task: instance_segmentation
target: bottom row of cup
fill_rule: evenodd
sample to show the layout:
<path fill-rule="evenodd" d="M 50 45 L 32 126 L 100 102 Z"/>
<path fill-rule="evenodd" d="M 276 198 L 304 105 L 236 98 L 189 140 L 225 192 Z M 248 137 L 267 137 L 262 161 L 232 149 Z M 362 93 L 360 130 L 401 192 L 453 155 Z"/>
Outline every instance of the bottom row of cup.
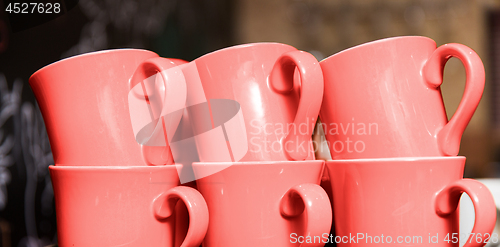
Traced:
<path fill-rule="evenodd" d="M 462 178 L 466 157 L 430 157 L 426 158 L 402 158 L 346 160 L 326 161 L 326 170 L 331 179 L 320 186 L 325 161 L 304 161 L 223 163 L 194 163 L 192 167 L 196 177 L 196 189 L 180 185 L 178 173 L 180 165 L 165 166 L 105 167 L 50 166 L 50 171 L 55 195 L 59 246 L 198 246 L 203 242 L 204 247 L 247 246 L 322 246 L 332 242 L 345 246 L 383 243 L 387 245 L 451 245 L 445 238 L 458 232 L 458 204 L 461 193 L 466 192 L 472 199 L 475 209 L 475 222 L 473 232 L 485 236 L 492 233 L 496 218 L 496 210 L 492 196 L 486 187 L 476 180 Z M 333 218 L 335 223 L 335 235 L 330 234 Z M 484 243 L 470 242 L 476 247 Z"/>

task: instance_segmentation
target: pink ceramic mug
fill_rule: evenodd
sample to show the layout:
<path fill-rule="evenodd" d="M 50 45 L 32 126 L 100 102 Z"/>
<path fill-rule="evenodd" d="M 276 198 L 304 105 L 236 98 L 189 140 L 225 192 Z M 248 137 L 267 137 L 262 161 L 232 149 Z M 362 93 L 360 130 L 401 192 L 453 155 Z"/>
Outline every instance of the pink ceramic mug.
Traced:
<path fill-rule="evenodd" d="M 205 235 L 208 224 L 208 211 L 206 203 L 198 191 L 189 187 L 179 186 L 176 164 L 169 166 L 141 166 L 137 167 L 95 166 L 49 166 L 55 196 L 58 236 L 58 245 L 63 246 L 118 246 L 157 247 L 174 246 L 174 242 L 181 242 L 174 239 L 176 220 L 188 220 L 186 219 L 176 219 L 174 209 L 177 201 L 181 200 L 186 206 L 189 213 L 189 228 L 181 246 L 195 247 L 200 245 Z"/>
<path fill-rule="evenodd" d="M 95 52 L 68 58 L 49 65 L 39 70 L 32 75 L 29 82 L 39 104 L 47 130 L 55 163 L 59 165 L 106 166 L 131 166 L 146 165 L 141 152 L 141 145 L 136 141 L 131 124 L 129 106 L 127 99 L 130 90 L 129 82 L 135 71 L 148 59 L 158 62 L 164 68 L 174 67 L 178 64 L 166 59 L 160 59 L 157 54 L 146 50 L 128 49 L 120 49 Z"/>
<path fill-rule="evenodd" d="M 314 155 L 311 139 L 312 132 L 319 112 L 323 91 L 323 76 L 317 60 L 311 54 L 298 50 L 291 46 L 277 43 L 255 43 L 235 46 L 212 52 L 194 60 L 183 68 L 188 86 L 187 108 L 193 125 L 193 131 L 201 162 L 267 161 L 314 160 Z"/>
<path fill-rule="evenodd" d="M 325 91 L 320 116 L 333 160 L 335 159 L 442 156 L 453 156 L 458 154 L 461 136 L 479 103 L 484 89 L 485 75 L 483 64 L 477 54 L 468 47 L 458 44 L 446 44 L 437 48 L 434 41 L 425 37 L 394 37 L 363 44 L 340 52 L 320 62 L 323 71 Z M 461 60 L 465 67 L 466 75 L 466 84 L 464 94 L 456 112 L 449 122 L 444 107 L 440 89 L 445 63 L 451 56 Z"/>
<path fill-rule="evenodd" d="M 203 243 L 203 247 L 236 246 L 271 246 L 275 247 L 288 246 L 324 246 L 321 242 L 310 243 L 306 240 L 329 232 L 331 227 L 332 215 L 329 199 L 326 193 L 319 185 L 325 161 L 278 161 L 276 162 L 243 162 L 230 166 L 223 163 L 194 163 L 193 167 L 197 182 L 197 187 L 206 200 L 211 218 L 206 236 Z M 221 167 L 229 167 L 217 173 L 212 172 L 221 170 Z"/>
<path fill-rule="evenodd" d="M 491 193 L 484 185 L 474 179 L 463 179 L 463 171 L 465 163 L 465 157 L 424 157 L 418 158 L 355 159 L 327 161 L 326 166 L 331 179 L 333 198 L 333 206 L 336 237 L 329 238 L 329 242 L 335 242 L 339 247 L 352 246 L 453 246 L 458 247 L 459 221 L 459 200 L 464 191 L 472 199 L 475 210 L 475 218 L 474 227 L 465 247 L 477 247 L 482 246 L 492 238 L 492 233 L 496 219 L 496 208 Z"/>

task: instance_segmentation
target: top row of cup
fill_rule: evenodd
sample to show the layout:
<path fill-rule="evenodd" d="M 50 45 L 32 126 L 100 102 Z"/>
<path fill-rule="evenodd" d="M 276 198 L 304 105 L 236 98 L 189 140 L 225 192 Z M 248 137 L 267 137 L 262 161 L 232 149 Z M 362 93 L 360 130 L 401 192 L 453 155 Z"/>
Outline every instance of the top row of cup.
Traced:
<path fill-rule="evenodd" d="M 311 138 L 319 114 L 332 159 L 443 156 L 452 156 L 458 154 L 462 134 L 478 105 L 484 89 L 485 71 L 479 56 L 472 49 L 460 44 L 447 44 L 437 47 L 433 40 L 425 37 L 406 36 L 379 40 L 347 49 L 318 62 L 314 56 L 288 45 L 276 43 L 253 43 L 226 48 L 202 56 L 190 62 L 174 59 L 162 58 L 150 51 L 131 49 L 108 50 L 71 57 L 46 66 L 32 75 L 29 81 L 40 107 L 46 126 L 56 165 L 91 166 L 123 166 L 158 165 L 199 161 L 208 162 L 280 161 L 285 160 L 315 160 L 314 150 L 322 145 L 314 145 Z M 448 122 L 440 90 L 445 63 L 452 57 L 460 59 L 466 70 L 466 84 L 463 97 L 454 115 Z"/>

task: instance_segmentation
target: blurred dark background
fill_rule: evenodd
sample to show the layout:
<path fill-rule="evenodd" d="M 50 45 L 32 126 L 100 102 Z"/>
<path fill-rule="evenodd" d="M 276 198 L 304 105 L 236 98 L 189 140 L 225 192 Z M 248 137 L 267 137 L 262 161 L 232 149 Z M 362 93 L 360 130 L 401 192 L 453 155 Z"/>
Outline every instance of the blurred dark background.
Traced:
<path fill-rule="evenodd" d="M 23 16 L 11 14 L 5 11 L 8 5 L 17 1 L 0 1 L 0 165 L 0 227 L 1 237 L 0 246 L 45 246 L 57 242 L 53 194 L 47 167 L 53 163 L 44 125 L 28 82 L 30 75 L 44 66 L 66 57 L 99 50 L 117 48 L 140 48 L 154 51 L 161 56 L 191 60 L 202 54 L 234 44 L 233 29 L 233 2 L 229 0 L 170 0 L 166 1 L 144 0 L 140 1 L 120 0 L 92 0 L 74 1 L 38 1 L 39 3 L 56 2 L 67 4 L 63 14 L 53 20 L 37 19 L 41 16 Z M 39 24 L 29 28 L 29 22 Z M 20 25 L 21 21 L 27 22 Z"/>
<path fill-rule="evenodd" d="M 63 58 L 88 52 L 113 48 L 141 48 L 151 50 L 164 57 L 192 60 L 205 53 L 236 44 L 265 41 L 286 43 L 314 54 L 319 60 L 349 47 L 381 38 L 404 35 L 422 35 L 434 39 L 438 45 L 449 43 L 462 43 L 474 49 L 484 61 L 487 75 L 487 83 L 483 99 L 463 137 L 460 155 L 468 156 L 465 177 L 500 177 L 500 82 L 500 12 L 500 0 L 381 0 L 377 1 L 349 0 L 167 0 L 160 1 L 148 0 L 73 0 L 64 2 L 64 13 L 52 20 L 29 27 L 20 28 L 19 16 L 14 17 L 5 11 L 10 1 L 0 1 L 0 232 L 1 236 L 0 247 L 15 246 L 45 246 L 57 242 L 53 194 L 47 167 L 53 163 L 44 125 L 28 82 L 30 75 L 44 66 Z M 451 59 L 445 67 L 445 81 L 442 88 L 448 116 L 453 114 L 461 98 L 465 82 L 465 72 L 459 60 Z M 324 159 L 329 154 L 317 154 Z"/>

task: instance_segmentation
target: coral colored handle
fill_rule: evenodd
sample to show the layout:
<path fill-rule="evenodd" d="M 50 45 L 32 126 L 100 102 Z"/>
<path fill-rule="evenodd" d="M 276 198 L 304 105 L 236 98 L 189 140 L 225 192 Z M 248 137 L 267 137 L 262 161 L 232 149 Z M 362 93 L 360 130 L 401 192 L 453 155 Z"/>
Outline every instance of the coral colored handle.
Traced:
<path fill-rule="evenodd" d="M 282 148 L 286 157 L 291 160 L 304 160 L 310 152 L 309 148 L 309 144 L 316 121 L 318 116 L 322 101 L 324 88 L 322 71 L 318 62 L 314 56 L 309 53 L 301 51 L 292 51 L 284 54 L 278 59 L 274 66 L 270 75 L 270 87 L 275 91 L 282 94 L 288 94 L 294 87 L 294 82 L 293 78 L 296 67 L 297 68 L 301 78 L 300 97 L 297 112 L 294 121 L 293 126 L 290 126 L 286 136 L 282 140 Z M 303 125 L 307 126 L 307 131 L 305 134 L 298 131 Z"/>
<path fill-rule="evenodd" d="M 176 204 L 179 199 L 182 200 L 188 210 L 189 216 L 189 228 L 186 236 L 180 247 L 199 247 L 205 236 L 208 228 L 209 216 L 207 204 L 201 194 L 196 190 L 192 188 L 184 186 L 179 186 L 171 189 L 157 197 L 153 202 L 153 212 L 156 219 L 161 220 L 165 219 L 174 215 L 174 211 Z"/>
<path fill-rule="evenodd" d="M 487 232 L 490 236 L 494 228 L 496 220 L 496 207 L 492 195 L 485 185 L 476 180 L 470 179 L 463 179 L 456 181 L 449 185 L 437 194 L 435 202 L 435 210 L 438 215 L 444 218 L 454 212 L 459 204 L 460 197 L 463 192 L 467 193 L 473 202 L 475 214 L 475 220 L 471 235 L 463 247 L 477 247 L 484 246 L 484 236 Z M 476 241 L 476 235 L 481 234 L 482 237 L 481 241 Z"/>
<path fill-rule="evenodd" d="M 330 231 L 332 220 L 332 211 L 328 195 L 326 193 L 319 185 L 313 184 L 303 184 L 292 187 L 285 195 L 280 202 L 280 212 L 283 217 L 295 217 L 305 213 L 307 218 L 306 220 L 304 232 L 304 237 L 310 236 L 312 240 L 316 236 L 322 236 L 322 234 L 331 232 Z M 304 240 L 300 246 L 324 246 L 324 243 L 315 241 L 315 243 L 308 243 Z M 302 204 L 297 202 L 296 200 L 302 200 Z"/>
<path fill-rule="evenodd" d="M 147 60 L 140 64 L 130 80 L 130 87 L 131 91 L 135 97 L 140 98 L 147 102 L 149 114 L 152 119 L 156 119 L 156 124 L 153 128 L 149 126 L 147 138 L 141 137 L 144 143 L 137 140 L 142 146 L 141 149 L 143 158 L 148 165 L 167 165 L 175 163 L 170 148 L 168 138 L 172 138 L 173 134 L 180 122 L 182 115 L 179 110 L 173 114 L 164 114 L 167 106 L 172 109 L 181 109 L 185 107 L 187 95 L 185 81 L 175 80 L 165 72 L 172 68 L 187 63 L 186 61 L 178 59 L 171 59 L 156 57 Z M 163 86 L 156 85 L 153 87 L 145 85 L 144 80 L 158 73 L 161 75 L 163 80 Z M 138 121 L 133 117 L 143 117 L 144 112 L 131 112 L 132 121 Z M 138 83 L 142 83 L 141 91 L 134 89 Z M 145 111 L 142 109 L 140 110 L 131 106 L 129 111 Z M 167 136 L 169 132 L 172 136 Z"/>
<path fill-rule="evenodd" d="M 477 54 L 470 48 L 460 44 L 453 43 L 443 45 L 436 49 L 423 68 L 422 73 L 429 87 L 438 89 L 442 83 L 444 66 L 449 58 L 455 57 L 461 60 L 465 68 L 466 74 L 466 79 L 465 90 L 461 101 L 455 113 L 448 123 L 441 129 L 437 135 L 439 148 L 444 155 L 454 156 L 458 154 L 462 135 L 474 113 L 479 103 L 483 93 L 485 82 L 485 73 L 483 63 Z"/>

